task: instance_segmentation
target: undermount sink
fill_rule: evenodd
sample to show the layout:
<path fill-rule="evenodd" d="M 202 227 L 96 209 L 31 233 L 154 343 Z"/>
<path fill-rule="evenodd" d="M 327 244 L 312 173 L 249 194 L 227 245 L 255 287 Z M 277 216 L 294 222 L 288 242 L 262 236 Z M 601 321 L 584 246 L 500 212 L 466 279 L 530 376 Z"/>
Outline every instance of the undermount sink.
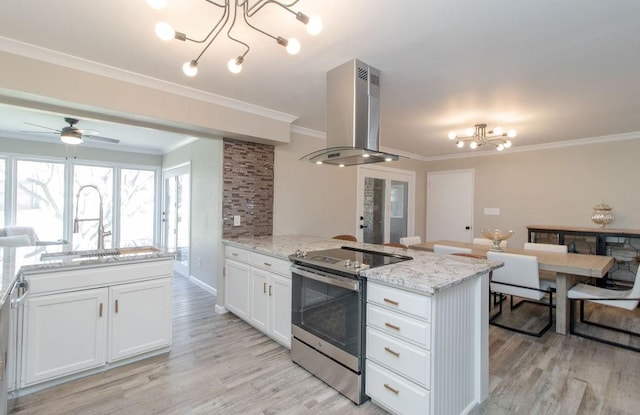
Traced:
<path fill-rule="evenodd" d="M 43 260 L 77 261 L 82 260 L 106 258 L 118 256 L 126 256 L 159 252 L 159 249 L 151 246 L 141 246 L 139 247 L 129 247 L 115 248 L 100 250 L 72 251 L 49 253 L 42 253 L 40 259 Z"/>

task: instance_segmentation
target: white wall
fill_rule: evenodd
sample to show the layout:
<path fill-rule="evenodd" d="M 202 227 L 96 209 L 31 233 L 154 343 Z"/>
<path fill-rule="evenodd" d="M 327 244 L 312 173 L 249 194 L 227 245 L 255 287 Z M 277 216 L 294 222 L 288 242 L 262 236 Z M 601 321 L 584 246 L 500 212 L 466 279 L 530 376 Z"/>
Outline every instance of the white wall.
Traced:
<path fill-rule="evenodd" d="M 217 291 L 219 277 L 222 271 L 222 229 L 223 143 L 222 139 L 200 139 L 165 155 L 163 162 L 164 169 L 179 165 L 189 161 L 191 165 L 191 190 L 190 267 L 190 277 L 196 279 L 198 283 L 213 292 Z"/>
<path fill-rule="evenodd" d="M 527 239 L 526 225 L 555 225 L 597 227 L 590 219 L 595 205 L 603 201 L 613 207 L 614 222 L 608 227 L 640 229 L 640 193 L 637 189 L 640 176 L 640 164 L 637 159 L 640 154 L 640 139 L 629 140 L 524 152 L 502 152 L 489 156 L 431 162 L 427 164 L 428 171 L 475 169 L 475 210 L 474 215 L 475 235 L 479 237 L 479 229 L 491 227 L 512 229 L 516 232 L 510 241 L 510 246 L 522 246 Z M 500 216 L 485 216 L 483 210 L 487 207 L 500 207 Z"/>

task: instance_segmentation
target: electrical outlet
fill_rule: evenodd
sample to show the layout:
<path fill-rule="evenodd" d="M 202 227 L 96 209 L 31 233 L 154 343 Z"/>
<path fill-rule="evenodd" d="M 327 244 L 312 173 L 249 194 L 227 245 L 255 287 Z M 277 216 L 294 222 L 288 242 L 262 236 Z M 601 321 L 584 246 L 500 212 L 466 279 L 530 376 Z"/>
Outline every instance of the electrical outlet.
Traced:
<path fill-rule="evenodd" d="M 487 215 L 500 215 L 500 208 L 484 208 L 484 214 Z"/>
<path fill-rule="evenodd" d="M 239 215 L 234 215 L 233 220 L 233 226 L 240 226 L 241 224 L 241 216 Z"/>

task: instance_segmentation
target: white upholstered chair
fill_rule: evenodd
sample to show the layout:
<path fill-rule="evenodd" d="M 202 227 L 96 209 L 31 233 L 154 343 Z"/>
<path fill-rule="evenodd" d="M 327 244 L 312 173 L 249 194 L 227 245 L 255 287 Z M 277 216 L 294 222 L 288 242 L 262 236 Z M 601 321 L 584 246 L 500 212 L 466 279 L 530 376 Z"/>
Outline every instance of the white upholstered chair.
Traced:
<path fill-rule="evenodd" d="M 475 237 L 472 242 L 473 244 L 484 245 L 493 245 L 493 241 L 489 239 L 485 238 Z M 504 240 L 500 242 L 499 246 L 503 249 L 508 247 L 508 240 Z"/>
<path fill-rule="evenodd" d="M 512 311 L 524 302 L 522 300 L 514 306 L 513 297 L 518 297 L 528 300 L 532 300 L 536 303 L 548 307 L 548 322 L 542 329 L 536 332 L 527 331 L 500 323 L 496 320 L 502 315 L 502 301 L 499 301 L 499 312 L 490 318 L 490 324 L 510 330 L 525 334 L 539 337 L 551 327 L 553 318 L 553 291 L 548 282 L 539 278 L 538 262 L 536 256 L 523 255 L 500 252 L 488 251 L 486 259 L 497 262 L 503 262 L 504 266 L 494 270 L 490 284 L 490 292 L 497 293 L 510 296 L 510 307 Z M 548 302 L 540 302 L 548 295 Z"/>
<path fill-rule="evenodd" d="M 595 326 L 636 337 L 640 337 L 640 333 L 587 320 L 584 315 L 584 306 L 585 301 L 628 310 L 635 310 L 640 302 L 640 267 L 636 275 L 634 283 L 631 289 L 625 290 L 618 290 L 603 288 L 585 284 L 578 284 L 569 290 L 567 295 L 570 301 L 570 334 L 635 351 L 640 352 L 640 348 L 600 337 L 593 334 L 582 333 L 576 330 L 574 318 L 574 301 L 580 301 L 580 322 L 584 324 Z M 616 318 L 617 321 L 623 321 L 626 319 Z"/>
<path fill-rule="evenodd" d="M 472 249 L 468 248 L 463 248 L 445 245 L 434 244 L 433 248 L 433 252 L 435 253 L 446 254 L 448 255 L 462 253 L 470 254 L 472 253 Z"/>
<path fill-rule="evenodd" d="M 407 246 L 411 246 L 412 245 L 421 243 L 421 237 L 419 236 L 409 236 L 405 237 L 401 237 L 399 240 L 400 243 Z"/>
<path fill-rule="evenodd" d="M 568 253 L 568 249 L 567 245 L 561 245 L 541 243 L 524 243 L 524 250 L 537 251 L 549 252 L 564 253 Z M 551 271 L 539 271 L 540 278 L 548 281 L 553 282 L 553 286 L 555 289 L 556 273 Z"/>

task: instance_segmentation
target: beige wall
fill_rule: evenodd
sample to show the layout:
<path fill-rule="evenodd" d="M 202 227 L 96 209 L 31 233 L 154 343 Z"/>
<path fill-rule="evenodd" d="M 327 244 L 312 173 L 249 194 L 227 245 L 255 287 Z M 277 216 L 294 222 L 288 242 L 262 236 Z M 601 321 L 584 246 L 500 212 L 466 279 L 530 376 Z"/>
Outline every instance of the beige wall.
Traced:
<path fill-rule="evenodd" d="M 191 162 L 191 190 L 190 267 L 190 276 L 213 290 L 217 290 L 218 282 L 221 278 L 222 264 L 222 176 L 223 144 L 222 139 L 200 139 L 165 155 L 163 162 L 163 170 L 187 162 Z"/>
<path fill-rule="evenodd" d="M 337 234 L 356 234 L 356 215 L 357 166 L 341 168 L 327 165 L 318 166 L 305 161 L 300 161 L 299 158 L 313 151 L 326 147 L 326 141 L 298 134 L 292 134 L 291 144 L 280 145 L 275 148 L 274 195 L 274 235 L 295 234 L 295 233 L 330 237 Z M 393 168 L 416 171 L 416 211 L 415 226 L 416 232 L 424 238 L 426 189 L 426 166 L 424 162 L 406 159 L 388 164 Z"/>
<path fill-rule="evenodd" d="M 613 207 L 614 221 L 609 227 L 640 229 L 640 194 L 637 190 L 640 176 L 640 164 L 637 159 L 640 154 L 640 139 L 525 152 L 506 152 L 488 156 L 432 162 L 427 163 L 427 171 L 475 169 L 475 195 L 474 208 L 475 235 L 479 237 L 479 229 L 487 227 L 507 228 L 516 231 L 510 242 L 510 246 L 522 246 L 527 239 L 526 225 L 538 225 L 597 226 L 590 220 L 594 206 L 603 201 Z M 486 207 L 500 207 L 500 216 L 486 216 L 483 212 Z"/>

